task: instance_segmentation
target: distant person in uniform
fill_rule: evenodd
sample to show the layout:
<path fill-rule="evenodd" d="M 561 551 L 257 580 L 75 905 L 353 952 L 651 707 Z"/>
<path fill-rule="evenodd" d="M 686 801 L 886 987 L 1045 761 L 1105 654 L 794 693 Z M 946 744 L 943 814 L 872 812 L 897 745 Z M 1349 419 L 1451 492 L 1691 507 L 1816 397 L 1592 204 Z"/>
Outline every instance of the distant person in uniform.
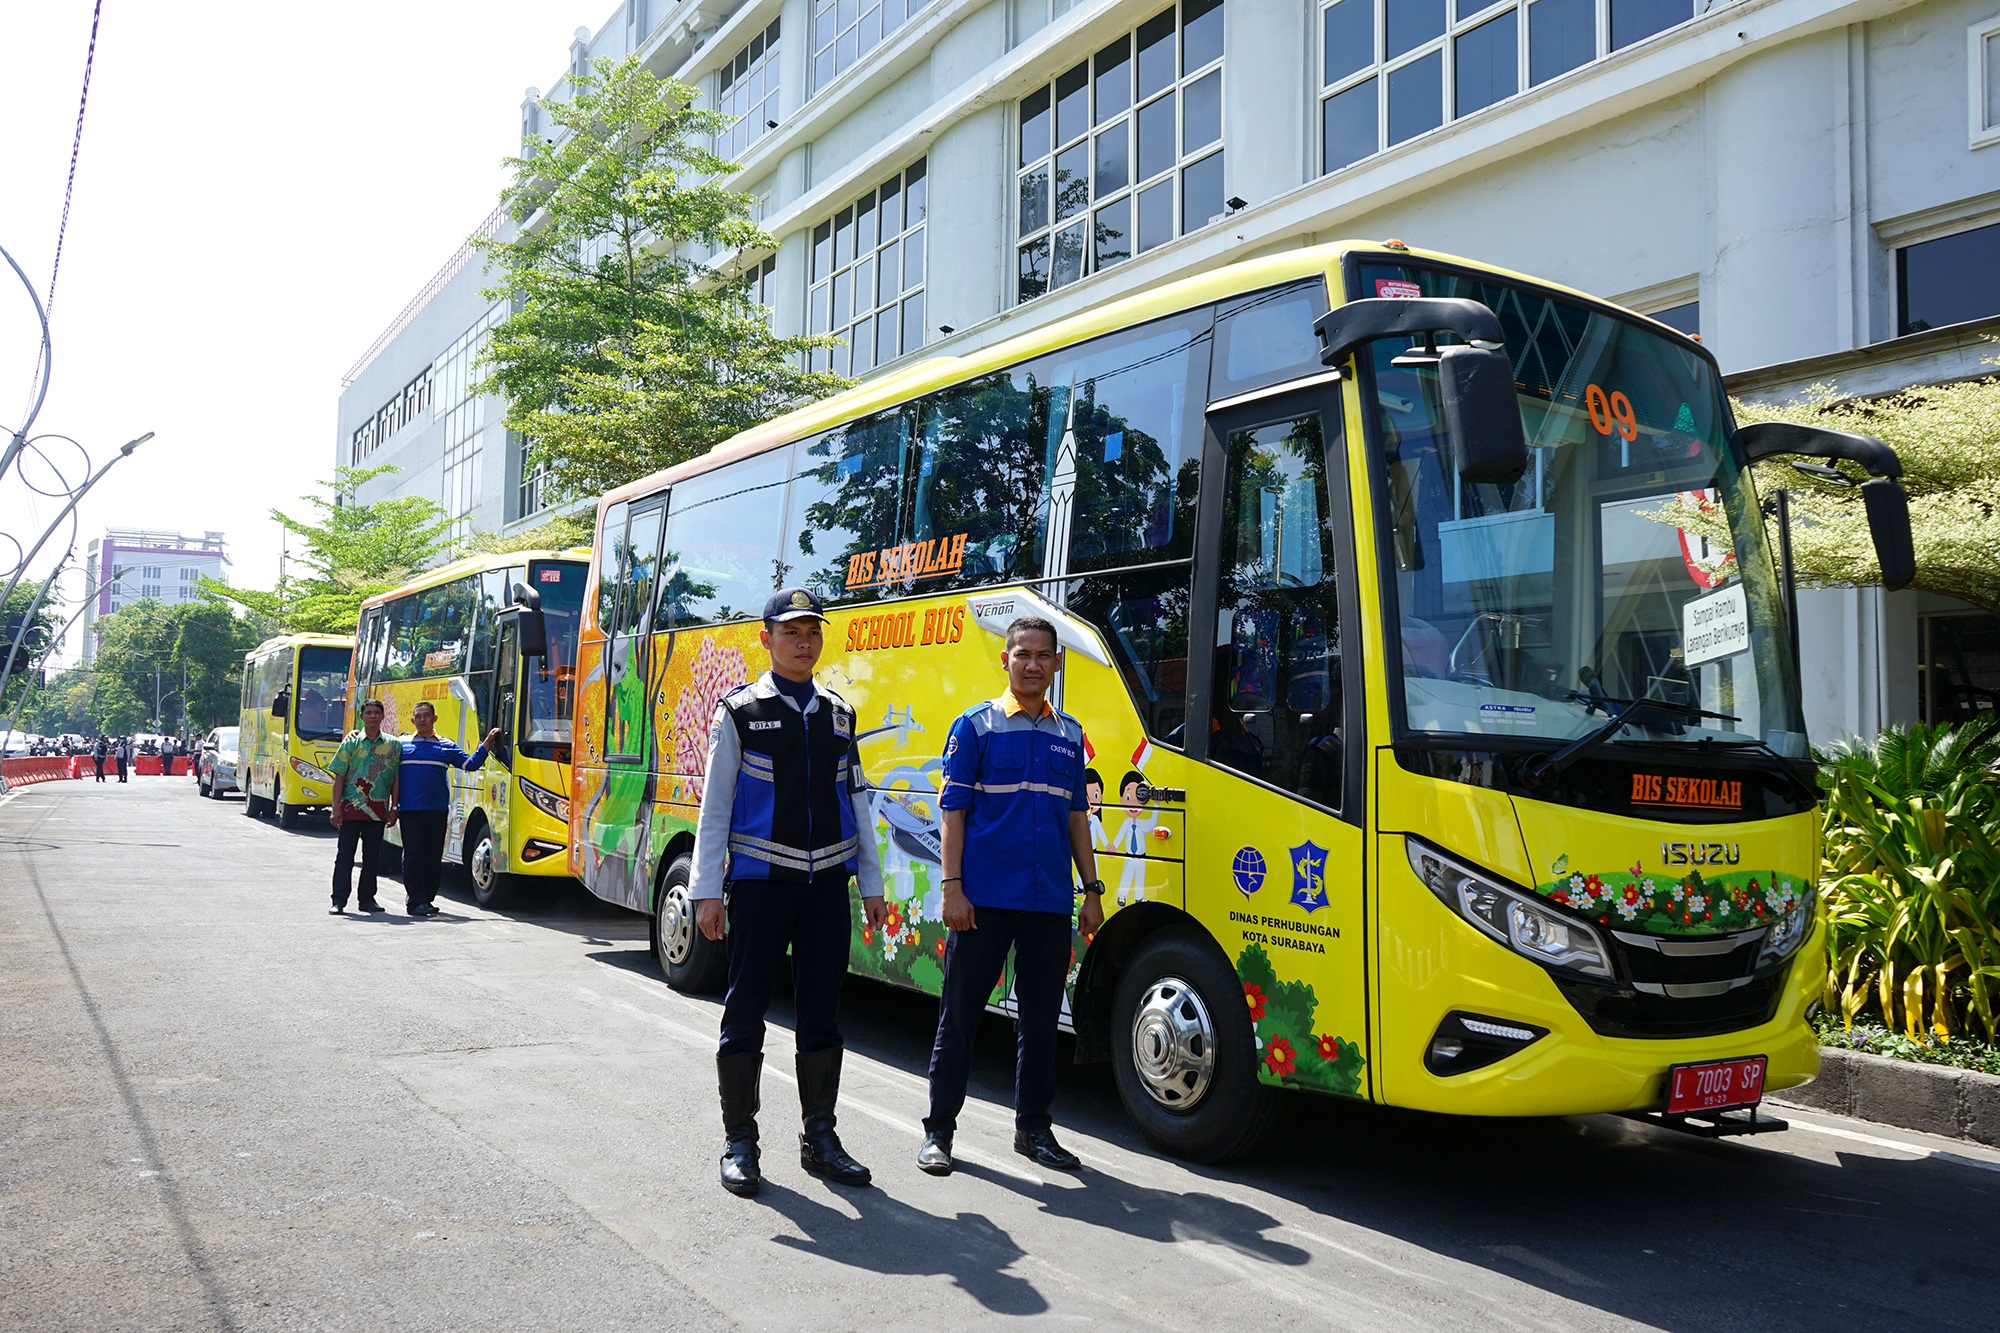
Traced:
<path fill-rule="evenodd" d="M 106 737 L 100 733 L 91 745 L 90 752 L 94 766 L 96 782 L 101 783 L 105 781 L 105 766 L 109 751 L 109 743 Z"/>
<path fill-rule="evenodd" d="M 403 844 L 403 878 L 409 915 L 420 917 L 439 914 L 434 904 L 446 837 L 451 795 L 448 769 L 478 772 L 501 733 L 498 727 L 491 729 L 479 747 L 469 755 L 459 745 L 435 734 L 436 711 L 432 702 L 419 702 L 411 712 L 415 735 L 401 742 L 399 810 Z"/>
<path fill-rule="evenodd" d="M 167 737 L 160 742 L 161 772 L 163 776 L 172 776 L 175 753 L 175 745 L 172 737 Z"/>
<path fill-rule="evenodd" d="M 975 1035 L 1012 950 L 1017 1021 L 1014 1150 L 1045 1167 L 1075 1171 L 1082 1162 L 1057 1142 L 1052 1129 L 1056 1040 L 1075 930 L 1091 936 L 1103 924 L 1102 894 L 1089 822 L 1083 730 L 1075 719 L 1055 709 L 1046 696 L 1063 662 L 1056 630 L 1047 619 L 1024 616 L 1010 623 L 1000 660 L 1008 682 L 1000 697 L 974 705 L 953 722 L 943 756 L 943 918 L 948 931 L 938 1026 L 929 1067 L 930 1110 L 917 1163 L 929 1175 L 951 1174 L 956 1121 L 965 1099 Z M 1082 880 L 1082 902 L 1077 911 L 1071 864 Z"/>
<path fill-rule="evenodd" d="M 792 967 L 803 1169 L 838 1184 L 866 1185 L 872 1174 L 845 1151 L 835 1131 L 843 1045 L 836 1018 L 851 945 L 850 882 L 857 877 L 867 921 L 879 930 L 887 916 L 869 795 L 855 743 L 855 712 L 838 695 L 815 682 L 812 672 L 824 649 L 824 611 L 818 598 L 805 589 L 787 588 L 767 600 L 760 640 L 770 655 L 770 671 L 725 697 L 714 714 L 689 895 L 695 904 L 698 927 L 711 942 L 725 939 L 725 886 L 727 890 L 727 985 L 717 1057 L 718 1082 L 726 1144 L 720 1163 L 721 1184 L 731 1193 L 748 1197 L 761 1187 L 757 1123 L 767 1008 L 789 947 Z"/>
<path fill-rule="evenodd" d="M 132 743 L 128 737 L 120 736 L 116 742 L 113 752 L 115 759 L 118 783 L 126 783 L 128 779 L 128 768 L 132 761 L 133 755 Z"/>
<path fill-rule="evenodd" d="M 332 885 L 332 914 L 344 915 L 351 885 L 353 863 L 358 846 L 361 859 L 358 905 L 363 912 L 382 912 L 376 895 L 380 846 L 384 828 L 396 822 L 402 743 L 381 731 L 385 710 L 380 700 L 369 699 L 359 707 L 363 730 L 349 735 L 340 743 L 329 765 L 336 789 L 330 819 L 339 836 Z"/>

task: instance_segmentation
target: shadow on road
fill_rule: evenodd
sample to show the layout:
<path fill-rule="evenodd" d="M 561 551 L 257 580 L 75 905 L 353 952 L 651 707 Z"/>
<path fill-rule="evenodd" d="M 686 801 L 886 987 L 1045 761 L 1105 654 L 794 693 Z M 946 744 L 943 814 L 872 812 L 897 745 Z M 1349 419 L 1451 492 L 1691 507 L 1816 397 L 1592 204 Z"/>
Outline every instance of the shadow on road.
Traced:
<path fill-rule="evenodd" d="M 1048 1312 L 1049 1302 L 1029 1280 L 1007 1270 L 1027 1254 L 1007 1233 L 982 1214 L 963 1212 L 944 1218 L 907 1205 L 876 1189 L 843 1190 L 838 1197 L 854 1206 L 856 1217 L 767 1180 L 758 1200 L 789 1219 L 805 1236 L 774 1235 L 773 1243 L 886 1277 L 944 1276 L 987 1309 L 1004 1315 L 1035 1315 Z"/>

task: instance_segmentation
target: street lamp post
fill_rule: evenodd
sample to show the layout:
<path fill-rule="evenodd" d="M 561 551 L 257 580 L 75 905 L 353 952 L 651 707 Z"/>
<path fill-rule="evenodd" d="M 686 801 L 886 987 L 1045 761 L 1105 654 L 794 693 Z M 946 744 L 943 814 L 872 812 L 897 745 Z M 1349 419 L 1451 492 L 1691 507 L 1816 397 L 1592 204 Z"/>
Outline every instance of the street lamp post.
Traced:
<path fill-rule="evenodd" d="M 71 495 L 63 509 L 58 513 L 32 547 L 21 559 L 19 567 L 3 592 L 0 592 L 0 605 L 4 605 L 26 572 L 27 568 L 61 523 L 77 506 L 90 489 L 116 464 L 154 436 L 154 432 L 149 431 L 123 445 L 116 456 L 108 460 Z M 4 687 L 4 678 L 0 678 L 0 687 Z"/>

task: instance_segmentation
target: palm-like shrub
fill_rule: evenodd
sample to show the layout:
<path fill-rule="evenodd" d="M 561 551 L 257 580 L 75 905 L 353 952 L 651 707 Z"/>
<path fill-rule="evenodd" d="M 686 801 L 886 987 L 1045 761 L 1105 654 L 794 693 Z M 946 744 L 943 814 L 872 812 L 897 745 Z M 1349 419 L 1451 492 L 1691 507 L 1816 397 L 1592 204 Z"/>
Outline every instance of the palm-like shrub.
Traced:
<path fill-rule="evenodd" d="M 2000 722 L 1955 727 L 1922 725 L 1887 728 L 1871 743 L 1844 743 L 1819 756 L 1824 790 L 1822 890 L 1827 909 L 1829 964 L 1826 1001 L 1850 1027 L 1860 1013 L 1875 1007 L 1885 1024 L 1922 1041 L 1928 1033 L 1948 1037 L 1974 1017 L 1992 1040 L 2000 1019 L 2000 789 Z"/>

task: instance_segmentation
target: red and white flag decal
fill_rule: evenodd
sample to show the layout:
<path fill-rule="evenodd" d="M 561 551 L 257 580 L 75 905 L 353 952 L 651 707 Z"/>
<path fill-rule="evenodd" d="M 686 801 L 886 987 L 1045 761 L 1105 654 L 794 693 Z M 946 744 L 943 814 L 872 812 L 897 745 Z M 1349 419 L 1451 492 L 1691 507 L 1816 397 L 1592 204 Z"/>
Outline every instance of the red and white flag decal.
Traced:
<path fill-rule="evenodd" d="M 1138 746 L 1132 754 L 1132 764 L 1134 769 L 1143 771 L 1153 752 L 1150 740 L 1142 739 Z"/>

